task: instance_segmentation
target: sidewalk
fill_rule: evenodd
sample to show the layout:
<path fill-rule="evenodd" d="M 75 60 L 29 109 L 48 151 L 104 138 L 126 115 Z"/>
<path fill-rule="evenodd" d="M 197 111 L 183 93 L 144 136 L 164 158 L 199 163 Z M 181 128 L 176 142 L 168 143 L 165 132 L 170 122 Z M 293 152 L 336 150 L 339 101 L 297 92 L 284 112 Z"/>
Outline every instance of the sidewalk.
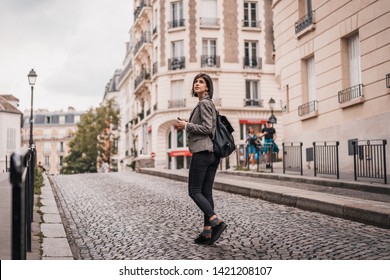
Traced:
<path fill-rule="evenodd" d="M 35 199 L 32 228 L 32 248 L 31 252 L 27 252 L 27 260 L 49 260 L 58 259 L 65 260 L 73 258 L 66 236 L 65 232 L 52 190 L 49 182 L 46 176 L 44 178 L 44 185 L 40 196 L 35 195 Z M 0 173 L 0 180 L 0 260 L 11 260 L 11 200 L 12 188 L 9 179 L 9 173 Z M 42 206 L 37 206 L 38 197 L 40 197 L 40 202 Z"/>
<path fill-rule="evenodd" d="M 215 189 L 260 199 L 276 203 L 325 214 L 385 228 L 390 228 L 390 186 L 377 183 L 368 183 L 333 179 L 312 177 L 296 175 L 288 175 L 277 171 L 280 166 L 275 166 L 273 174 L 267 170 L 253 171 L 219 171 L 216 177 L 214 185 Z M 163 177 L 175 180 L 187 182 L 188 170 L 173 170 L 154 168 L 142 168 L 140 172 L 146 174 Z"/>

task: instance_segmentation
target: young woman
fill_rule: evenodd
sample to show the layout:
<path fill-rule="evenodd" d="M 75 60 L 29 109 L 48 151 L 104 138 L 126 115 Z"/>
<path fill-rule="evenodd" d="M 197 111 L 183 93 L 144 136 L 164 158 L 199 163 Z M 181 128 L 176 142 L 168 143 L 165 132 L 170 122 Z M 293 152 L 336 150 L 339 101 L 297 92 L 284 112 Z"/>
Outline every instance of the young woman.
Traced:
<path fill-rule="evenodd" d="M 192 86 L 192 96 L 196 97 L 200 100 L 191 113 L 188 121 L 178 118 L 177 125 L 178 129 L 186 129 L 188 134 L 189 148 L 192 154 L 188 181 L 189 195 L 204 214 L 204 226 L 203 230 L 195 240 L 195 244 L 205 244 L 210 245 L 217 241 L 227 226 L 222 220 L 214 211 L 214 204 L 212 190 L 215 176 L 220 160 L 213 152 L 213 143 L 210 135 L 214 134 L 216 126 L 216 112 L 215 107 L 212 101 L 213 91 L 213 86 L 212 79 L 206 74 L 201 73 L 195 76 Z"/>
<path fill-rule="evenodd" d="M 254 169 L 256 168 L 255 163 L 255 155 L 257 151 L 257 135 L 254 131 L 252 127 L 249 127 L 248 132 L 248 133 L 246 136 L 246 141 L 248 145 L 248 149 L 249 165 L 249 169 Z"/>

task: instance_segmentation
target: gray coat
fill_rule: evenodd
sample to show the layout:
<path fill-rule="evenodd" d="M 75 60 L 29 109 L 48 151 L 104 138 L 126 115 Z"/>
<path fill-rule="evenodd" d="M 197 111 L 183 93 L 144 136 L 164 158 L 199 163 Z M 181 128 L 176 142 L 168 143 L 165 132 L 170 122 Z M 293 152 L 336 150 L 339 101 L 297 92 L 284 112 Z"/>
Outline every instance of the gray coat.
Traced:
<path fill-rule="evenodd" d="M 208 96 L 204 97 L 192 111 L 188 122 L 186 128 L 188 135 L 188 143 L 190 152 L 193 153 L 204 151 L 208 151 L 213 152 L 213 144 L 211 139 L 210 134 L 214 135 L 216 126 L 216 113 L 214 104 Z"/>

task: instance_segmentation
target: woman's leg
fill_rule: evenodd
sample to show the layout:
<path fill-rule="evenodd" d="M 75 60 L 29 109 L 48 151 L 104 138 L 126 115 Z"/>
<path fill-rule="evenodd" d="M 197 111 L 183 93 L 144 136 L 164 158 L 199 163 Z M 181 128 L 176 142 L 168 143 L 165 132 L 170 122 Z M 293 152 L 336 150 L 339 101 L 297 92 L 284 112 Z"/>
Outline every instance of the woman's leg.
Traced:
<path fill-rule="evenodd" d="M 220 160 L 219 158 L 215 157 L 214 153 L 213 156 L 213 163 L 208 167 L 202 186 L 202 195 L 209 201 L 210 205 L 214 211 L 214 203 L 213 199 L 212 190 L 215 178 L 216 172 L 217 171 Z M 211 216 L 205 214 L 204 217 L 204 226 L 207 227 L 211 227 L 210 218 Z"/>

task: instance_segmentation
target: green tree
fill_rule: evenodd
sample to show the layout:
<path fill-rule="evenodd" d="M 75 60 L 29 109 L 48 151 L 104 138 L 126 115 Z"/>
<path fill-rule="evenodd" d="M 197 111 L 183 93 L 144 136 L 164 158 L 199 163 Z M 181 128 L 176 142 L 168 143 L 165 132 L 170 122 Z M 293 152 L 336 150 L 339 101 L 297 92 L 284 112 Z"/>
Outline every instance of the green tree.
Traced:
<path fill-rule="evenodd" d="M 95 109 L 91 109 L 81 117 L 80 121 L 77 125 L 77 130 L 75 135 L 69 144 L 70 152 L 64 159 L 64 163 L 60 173 L 66 174 L 83 173 L 95 173 L 101 165 L 102 161 L 109 162 L 111 153 L 110 147 L 112 146 L 110 136 L 111 130 L 113 126 L 118 126 L 119 122 L 119 113 L 114 105 L 114 101 L 110 100 L 106 105 L 103 105 Z"/>

